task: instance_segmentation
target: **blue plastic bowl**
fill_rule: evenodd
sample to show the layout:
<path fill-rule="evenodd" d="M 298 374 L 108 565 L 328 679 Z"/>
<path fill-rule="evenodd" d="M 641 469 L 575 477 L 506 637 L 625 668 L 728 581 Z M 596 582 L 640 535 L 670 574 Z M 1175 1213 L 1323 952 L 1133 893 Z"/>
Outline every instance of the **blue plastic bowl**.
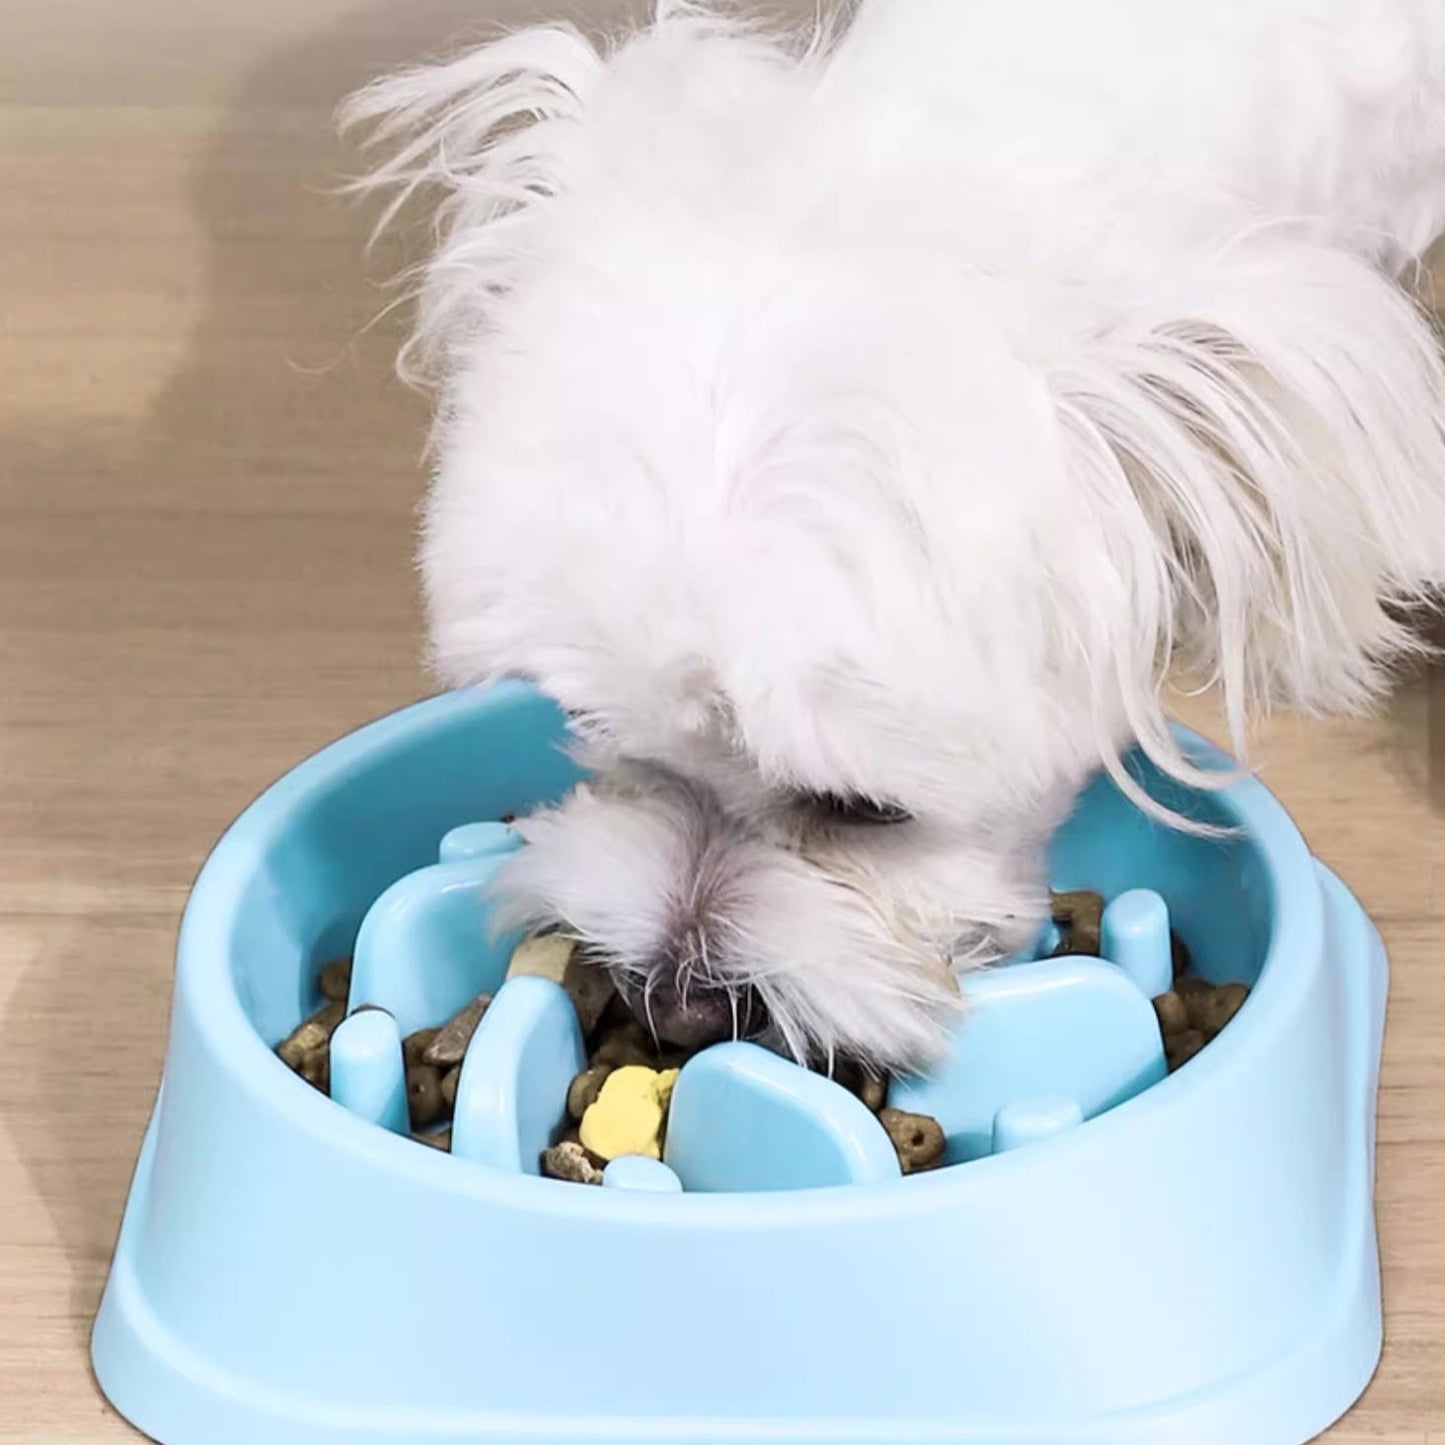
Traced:
<path fill-rule="evenodd" d="M 1357 902 L 1312 856 L 1280 805 L 1255 781 L 1200 798 L 1144 773 L 1156 797 L 1236 833 L 1220 842 L 1160 829 L 1100 780 L 1055 841 L 1056 887 L 1158 891 L 1206 978 L 1252 983 L 1250 1002 L 1218 1039 L 1179 1072 L 1040 1144 L 877 1184 L 751 1194 L 588 1189 L 434 1152 L 358 1118 L 293 1076 L 271 1049 L 314 1004 L 319 964 L 351 948 L 367 909 L 397 880 L 436 861 L 439 839 L 460 825 L 526 810 L 572 785 L 558 714 L 531 690 L 509 686 L 437 698 L 365 727 L 298 766 L 245 811 L 208 860 L 185 912 L 164 1081 L 142 1150 L 92 1346 L 97 1379 L 120 1413 L 166 1445 L 668 1442 L 1028 1445 L 1298 1445 L 1337 1419 L 1360 1394 L 1378 1361 L 1382 1326 L 1372 1200 L 1374 1105 L 1386 986 L 1384 950 Z"/>

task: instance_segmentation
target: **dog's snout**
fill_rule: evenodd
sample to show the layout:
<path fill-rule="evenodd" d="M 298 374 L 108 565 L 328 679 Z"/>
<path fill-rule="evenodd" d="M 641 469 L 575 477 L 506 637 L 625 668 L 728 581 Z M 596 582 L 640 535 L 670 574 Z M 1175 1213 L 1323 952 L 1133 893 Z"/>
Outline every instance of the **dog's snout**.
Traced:
<path fill-rule="evenodd" d="M 619 980 L 619 991 L 636 1019 L 652 1032 L 660 1044 L 686 1049 L 698 1049 L 717 1042 L 754 1035 L 762 1028 L 764 1011 L 754 989 L 746 988 L 735 990 L 714 983 L 669 959 L 658 960 L 642 980 Z"/>

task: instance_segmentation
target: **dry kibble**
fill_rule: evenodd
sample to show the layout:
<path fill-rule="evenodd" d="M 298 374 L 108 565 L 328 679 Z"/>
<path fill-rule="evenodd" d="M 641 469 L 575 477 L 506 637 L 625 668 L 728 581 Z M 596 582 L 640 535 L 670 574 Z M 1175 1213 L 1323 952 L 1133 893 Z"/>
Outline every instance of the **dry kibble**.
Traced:
<path fill-rule="evenodd" d="M 573 951 L 568 960 L 561 982 L 576 1010 L 583 1035 L 590 1038 L 597 1029 L 615 995 L 612 979 L 605 967 L 579 949 Z"/>
<path fill-rule="evenodd" d="M 444 1113 L 440 1073 L 435 1067 L 422 1063 L 408 1068 L 406 1076 L 408 1102 L 411 1125 L 414 1131 L 424 1129 L 442 1117 Z"/>
<path fill-rule="evenodd" d="M 1206 1001 L 1214 991 L 1214 986 L 1206 981 L 1194 976 L 1186 976 L 1175 980 L 1173 991 L 1178 995 L 1184 1004 L 1187 1016 L 1187 1027 L 1191 1029 L 1200 1029 L 1203 1012 L 1207 1006 Z"/>
<path fill-rule="evenodd" d="M 326 1042 L 302 1057 L 295 1071 L 312 1086 L 322 1092 L 329 1094 L 330 1082 L 330 1045 Z"/>
<path fill-rule="evenodd" d="M 441 1031 L 435 1028 L 426 1028 L 414 1032 L 403 1041 L 403 1054 L 405 1063 L 408 1068 L 426 1062 L 426 1052 Z"/>
<path fill-rule="evenodd" d="M 1208 994 L 1200 996 L 1192 1020 L 1208 1040 L 1218 1035 L 1233 1019 L 1249 996 L 1249 987 L 1239 983 L 1229 983 L 1217 987 Z"/>
<path fill-rule="evenodd" d="M 569 1088 L 567 1096 L 567 1111 L 570 1118 L 579 1123 L 586 1111 L 596 1100 L 606 1079 L 613 1071 L 613 1065 L 603 1064 L 588 1068 L 574 1078 Z"/>
<path fill-rule="evenodd" d="M 556 1138 L 556 1144 L 570 1144 L 582 1149 L 585 1156 L 594 1168 L 600 1171 L 605 1168 L 607 1161 L 587 1149 L 581 1142 L 580 1129 L 578 1125 L 569 1123 Z"/>
<path fill-rule="evenodd" d="M 332 1034 L 345 1016 L 345 1003 L 338 1001 L 328 1001 L 320 1009 L 301 1024 L 276 1049 L 278 1056 L 293 1070 L 299 1069 L 301 1060 L 318 1048 L 328 1044 Z"/>
<path fill-rule="evenodd" d="M 624 1023 L 605 1032 L 590 1061 L 594 1065 L 610 1065 L 616 1068 L 631 1066 L 656 1067 L 659 1062 L 659 1054 L 654 1040 L 644 1027 L 630 1017 Z"/>
<path fill-rule="evenodd" d="M 848 1059 L 835 1065 L 832 1076 L 835 1082 L 860 1099 L 872 1112 L 877 1113 L 886 1105 L 889 1081 Z"/>
<path fill-rule="evenodd" d="M 1192 1028 L 1166 1039 L 1165 1050 L 1167 1067 L 1171 1073 L 1184 1065 L 1202 1051 L 1206 1044 L 1205 1036 L 1200 1030 Z"/>
<path fill-rule="evenodd" d="M 1220 986 L 1218 993 L 1226 998 L 1227 1018 L 1226 1022 L 1231 1021 L 1251 995 L 1251 987 L 1247 984 L 1236 982 L 1230 982 Z"/>
<path fill-rule="evenodd" d="M 1176 990 L 1185 1002 L 1190 1027 L 1207 1033 L 1206 1022 L 1212 1014 L 1215 986 L 1204 980 L 1187 978 L 1177 981 Z"/>
<path fill-rule="evenodd" d="M 528 938 L 518 945 L 511 958 L 506 977 L 531 976 L 545 977 L 561 985 L 575 947 L 574 941 L 562 934 L 552 933 Z"/>
<path fill-rule="evenodd" d="M 571 1081 L 565 1102 L 570 1126 L 540 1158 L 543 1175 L 568 1182 L 600 1185 L 606 1160 L 626 1154 L 659 1157 L 673 1085 L 690 1052 L 662 1051 L 648 1028 L 630 1013 L 605 967 L 560 934 L 528 939 L 516 950 L 507 976 L 538 975 L 556 980 L 571 998 L 584 1037 L 595 1044 L 587 1067 Z M 412 1138 L 428 1147 L 449 1153 L 462 1061 L 492 997 L 483 993 L 439 1028 L 418 1029 L 403 1041 Z M 1234 1019 L 1251 990 L 1240 982 L 1217 986 L 1190 973 L 1190 952 L 1178 936 L 1171 934 L 1174 987 L 1153 1000 L 1171 1073 L 1192 1059 Z M 948 1147 L 944 1130 L 934 1118 L 887 1107 L 889 1081 L 853 1061 L 840 1062 L 831 1076 L 880 1118 L 906 1175 L 940 1167 Z M 317 982 L 325 1003 L 276 1048 L 277 1055 L 314 1088 L 330 1093 L 330 1037 L 346 1015 L 353 960 L 339 957 L 322 966 Z M 1062 937 L 1057 954 L 1099 955 L 1103 899 L 1097 892 L 1078 890 L 1052 895 L 1052 915 Z"/>
<path fill-rule="evenodd" d="M 423 1059 L 426 1064 L 441 1068 L 449 1068 L 461 1063 L 472 1038 L 491 1000 L 491 994 L 481 994 L 457 1013 L 437 1031 L 436 1036 L 424 1052 Z"/>
<path fill-rule="evenodd" d="M 1052 919 L 1062 934 L 1060 945 L 1055 950 L 1055 956 L 1072 955 L 1099 957 L 1101 949 L 1102 916 L 1104 904 L 1102 894 L 1089 890 L 1075 890 L 1051 894 Z"/>
<path fill-rule="evenodd" d="M 885 1107 L 879 1114 L 880 1121 L 890 1136 L 904 1174 L 927 1170 L 940 1162 L 946 1149 L 946 1137 L 939 1123 L 931 1117 Z"/>
<path fill-rule="evenodd" d="M 1171 991 L 1156 997 L 1152 1002 L 1160 1024 L 1161 1032 L 1166 1039 L 1187 1030 L 1190 1026 L 1189 1012 L 1183 998 L 1176 992 Z"/>
<path fill-rule="evenodd" d="M 348 999 L 352 970 L 352 959 L 347 957 L 330 961 L 321 969 L 318 980 L 320 992 L 326 1000 L 344 1002 Z"/>
<path fill-rule="evenodd" d="M 542 1172 L 547 1177 L 580 1184 L 601 1185 L 603 1172 L 593 1164 L 587 1152 L 579 1142 L 564 1140 L 544 1151 L 541 1157 Z"/>

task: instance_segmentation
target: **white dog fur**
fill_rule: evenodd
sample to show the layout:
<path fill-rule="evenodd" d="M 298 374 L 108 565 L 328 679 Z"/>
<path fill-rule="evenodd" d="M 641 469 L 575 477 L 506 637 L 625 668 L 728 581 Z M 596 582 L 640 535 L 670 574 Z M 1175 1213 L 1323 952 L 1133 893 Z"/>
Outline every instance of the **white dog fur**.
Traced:
<path fill-rule="evenodd" d="M 387 148 L 364 185 L 435 198 L 436 248 L 414 278 L 419 318 L 403 366 L 440 384 L 434 476 L 421 553 L 436 665 L 448 683 L 527 675 L 571 711 L 597 781 L 525 825 L 530 844 L 504 877 L 510 919 L 563 926 L 598 949 L 676 1038 L 687 1033 L 689 996 L 764 1003 L 775 1041 L 798 1054 L 855 1054 L 884 1067 L 919 1063 L 937 1051 L 956 1001 L 947 964 L 998 958 L 1031 935 L 1048 907 L 1042 849 L 1087 776 L 1137 742 L 1167 772 L 1199 782 L 1166 730 L 1163 678 L 1182 669 L 1221 686 L 1237 748 L 1253 710 L 1276 703 L 1323 711 L 1368 704 L 1412 642 L 1399 617 L 1445 579 L 1445 377 L 1428 317 L 1404 289 L 1445 219 L 1445 7 L 1411 0 L 870 0 L 796 38 L 693 4 L 665 4 L 647 26 L 601 47 L 566 26 L 526 29 L 454 59 L 377 82 L 348 106 Z M 869 821 L 814 795 L 884 803 L 907 821 Z"/>

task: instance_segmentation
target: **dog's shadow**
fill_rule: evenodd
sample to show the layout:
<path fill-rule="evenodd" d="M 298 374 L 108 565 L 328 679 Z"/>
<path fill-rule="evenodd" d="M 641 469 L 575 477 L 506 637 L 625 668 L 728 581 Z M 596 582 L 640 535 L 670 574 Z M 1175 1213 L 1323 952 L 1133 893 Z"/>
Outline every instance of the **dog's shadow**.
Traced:
<path fill-rule="evenodd" d="M 276 559 L 256 558 L 254 576 L 235 556 L 253 538 L 305 573 L 298 584 L 305 595 L 310 565 L 291 534 L 295 519 L 324 513 L 338 554 L 358 539 L 372 551 L 353 560 L 368 599 L 360 630 L 385 617 L 374 640 L 355 646 L 345 686 L 314 656 L 316 702 L 295 698 L 297 663 L 280 664 L 289 640 L 247 650 L 246 671 L 189 716 L 171 698 L 115 698 L 135 736 L 158 738 L 155 755 L 115 759 L 133 775 L 110 794 L 150 817 L 154 836 L 175 822 L 167 856 L 189 860 L 148 895 L 126 897 L 125 819 L 95 818 L 119 851 L 75 840 L 76 827 L 39 808 L 26 821 L 35 854 L 55 863 L 55 891 L 75 896 L 31 930 L 22 916 L 13 936 L 21 973 L 0 1020 L 8 1081 L 0 1117 L 62 1246 L 71 1276 L 70 1319 L 83 1348 L 105 1277 L 134 1160 L 160 1073 L 171 983 L 177 902 L 225 819 L 277 771 L 334 730 L 416 695 L 427 685 L 416 663 L 421 635 L 410 555 L 426 413 L 392 375 L 401 318 L 370 326 L 387 301 L 380 282 L 397 266 L 395 249 L 366 259 L 369 214 L 337 195 L 339 183 L 359 162 L 335 137 L 330 111 L 345 93 L 395 67 L 538 16 L 542 0 L 423 0 L 360 6 L 337 25 L 275 52 L 252 70 L 193 167 L 187 193 L 205 243 L 205 302 L 184 356 L 138 429 L 99 423 L 58 438 L 37 428 L 5 437 L 5 450 L 20 484 L 75 490 L 95 546 L 94 497 L 111 494 L 163 525 L 167 513 L 212 513 L 210 538 L 244 507 L 250 468 L 271 468 L 264 505 L 242 540 L 206 541 L 246 588 L 265 588 Z M 63 707 L 59 675 L 81 669 L 82 642 L 17 629 L 18 665 Z M 175 613 L 159 625 L 195 627 L 196 563 L 155 549 L 141 607 L 168 597 Z M 185 744 L 208 728 L 207 757 L 226 756 L 228 773 L 218 782 Z M 591 24 L 619 22 L 622 4 L 575 2 Z M 315 569 L 315 587 L 326 587 L 339 573 L 336 555 Z"/>
<path fill-rule="evenodd" d="M 1390 706 L 1390 755 L 1396 771 L 1409 787 L 1427 798 L 1433 815 L 1445 819 L 1445 606 L 1433 616 L 1420 619 L 1419 632 L 1434 650 L 1434 656 L 1424 661 L 1405 677 Z M 1440 240 L 1426 260 L 1421 277 L 1420 302 L 1435 309 L 1440 338 L 1445 345 L 1445 240 Z"/>
<path fill-rule="evenodd" d="M 1445 820 L 1445 612 L 1438 618 L 1422 624 L 1422 631 L 1437 655 L 1420 663 L 1405 676 L 1389 702 L 1386 716 L 1388 756 L 1393 771 L 1413 793 L 1427 799 L 1432 815 Z"/>

